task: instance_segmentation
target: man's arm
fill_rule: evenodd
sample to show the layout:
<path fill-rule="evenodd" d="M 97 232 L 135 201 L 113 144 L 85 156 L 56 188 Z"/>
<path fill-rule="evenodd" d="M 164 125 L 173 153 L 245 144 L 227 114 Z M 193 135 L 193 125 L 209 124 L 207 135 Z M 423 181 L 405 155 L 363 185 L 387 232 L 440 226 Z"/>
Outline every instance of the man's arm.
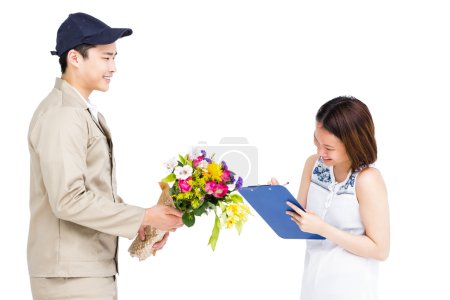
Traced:
<path fill-rule="evenodd" d="M 54 214 L 59 218 L 103 232 L 113 235 L 134 238 L 147 212 L 142 208 L 121 203 L 115 203 L 112 199 L 99 196 L 86 189 L 85 182 L 85 175 L 87 171 L 86 159 L 87 155 L 88 131 L 86 122 L 82 115 L 83 111 L 68 107 L 49 112 L 43 118 L 32 139 L 33 145 L 39 156 L 41 169 L 51 208 Z"/>

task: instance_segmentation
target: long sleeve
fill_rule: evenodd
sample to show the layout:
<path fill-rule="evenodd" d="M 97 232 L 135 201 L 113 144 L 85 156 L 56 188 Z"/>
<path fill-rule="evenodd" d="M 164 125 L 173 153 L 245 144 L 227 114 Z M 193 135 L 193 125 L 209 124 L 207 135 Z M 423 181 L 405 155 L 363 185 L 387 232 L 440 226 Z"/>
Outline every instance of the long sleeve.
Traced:
<path fill-rule="evenodd" d="M 113 201 L 115 196 L 112 186 L 112 169 L 106 138 L 101 137 L 94 139 L 89 133 L 90 128 L 84 115 L 86 111 L 70 107 L 65 107 L 49 112 L 42 118 L 33 140 L 33 145 L 39 157 L 43 184 L 45 185 L 51 209 L 56 217 L 112 235 L 134 238 L 144 217 L 145 209 Z"/>

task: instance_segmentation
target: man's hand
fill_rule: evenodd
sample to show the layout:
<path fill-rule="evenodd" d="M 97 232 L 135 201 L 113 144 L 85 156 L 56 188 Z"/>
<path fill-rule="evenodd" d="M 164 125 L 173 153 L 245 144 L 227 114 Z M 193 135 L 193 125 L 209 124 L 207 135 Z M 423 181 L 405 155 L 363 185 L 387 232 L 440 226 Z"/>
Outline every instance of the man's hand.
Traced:
<path fill-rule="evenodd" d="M 166 243 L 169 236 L 169 232 L 166 232 L 162 240 L 154 244 L 152 248 L 156 251 L 161 250 L 164 246 Z"/>
<path fill-rule="evenodd" d="M 145 235 L 145 229 L 149 226 L 147 225 L 148 226 L 141 225 L 138 232 L 139 237 L 141 241 L 145 241 L 146 236 Z"/>
<path fill-rule="evenodd" d="M 151 226 L 157 229 L 164 231 L 174 231 L 178 228 L 183 226 L 182 218 L 182 212 L 174 208 L 164 205 L 156 205 L 146 210 L 144 220 L 142 225 L 139 231 L 139 234 L 142 240 L 143 227 L 147 226 Z"/>

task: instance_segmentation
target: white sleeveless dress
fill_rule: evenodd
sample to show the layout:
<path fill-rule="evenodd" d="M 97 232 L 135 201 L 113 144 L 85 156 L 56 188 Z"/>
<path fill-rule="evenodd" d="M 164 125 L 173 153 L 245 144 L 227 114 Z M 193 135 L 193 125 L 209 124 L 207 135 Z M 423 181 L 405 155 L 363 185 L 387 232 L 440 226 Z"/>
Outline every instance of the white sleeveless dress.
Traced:
<path fill-rule="evenodd" d="M 367 300 L 377 299 L 378 261 L 373 259 L 365 258 L 352 254 L 329 240 L 307 240 L 301 298 L 303 300 Z M 326 166 L 320 158 L 316 163 L 313 172 L 307 199 L 307 209 L 314 212 L 329 224 L 339 229 L 354 235 L 363 235 L 365 230 L 360 218 L 359 207 L 355 192 L 356 180 L 359 172 L 349 173 L 346 179 L 338 184 L 334 178 L 333 167 Z"/>

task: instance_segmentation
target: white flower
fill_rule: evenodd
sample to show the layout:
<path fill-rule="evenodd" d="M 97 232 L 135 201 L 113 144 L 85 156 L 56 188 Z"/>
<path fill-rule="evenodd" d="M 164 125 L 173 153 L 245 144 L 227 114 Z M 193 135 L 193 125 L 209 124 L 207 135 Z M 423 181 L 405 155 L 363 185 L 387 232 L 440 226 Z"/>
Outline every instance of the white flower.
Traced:
<path fill-rule="evenodd" d="M 228 188 L 229 191 L 233 191 L 235 189 L 236 185 L 233 183 L 229 184 L 227 184 Z"/>
<path fill-rule="evenodd" d="M 193 171 L 192 167 L 188 165 L 186 165 L 182 167 L 178 166 L 175 168 L 174 173 L 175 174 L 177 179 L 180 179 L 185 180 L 192 175 Z"/>
<path fill-rule="evenodd" d="M 178 163 L 175 157 L 174 157 L 168 161 L 165 162 L 164 165 L 167 169 L 167 171 L 168 169 L 171 173 L 175 167 L 176 167 Z"/>
<path fill-rule="evenodd" d="M 199 150 L 195 148 L 191 148 L 191 150 L 188 155 L 189 160 L 193 160 L 197 158 L 201 154 Z"/>
<path fill-rule="evenodd" d="M 206 160 L 202 160 L 198 165 L 197 167 L 201 169 L 206 169 L 209 164 Z"/>

